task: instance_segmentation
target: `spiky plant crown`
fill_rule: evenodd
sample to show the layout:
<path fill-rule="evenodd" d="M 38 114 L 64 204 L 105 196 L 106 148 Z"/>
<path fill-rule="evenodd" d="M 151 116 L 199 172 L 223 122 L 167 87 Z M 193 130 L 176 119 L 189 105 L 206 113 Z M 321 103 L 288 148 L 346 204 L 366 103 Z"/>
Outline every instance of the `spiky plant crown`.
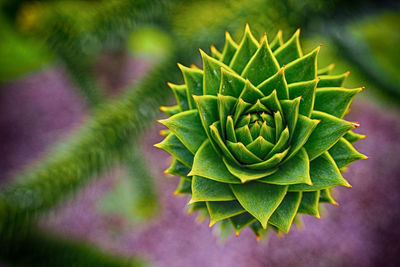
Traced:
<path fill-rule="evenodd" d="M 268 229 L 287 233 L 299 214 L 307 214 L 319 217 L 319 203 L 337 204 L 331 195 L 331 189 L 336 186 L 351 186 L 340 174 L 344 167 L 355 161 L 366 157 L 355 150 L 351 144 L 365 137 L 351 131 L 359 125 L 342 119 L 354 97 L 362 88 L 352 89 L 342 88 L 343 83 L 348 74 L 330 75 L 333 65 L 317 70 L 317 58 L 320 46 L 304 56 L 300 46 L 298 30 L 287 42 L 283 42 L 280 31 L 270 44 L 265 34 L 259 43 L 253 36 L 247 24 L 241 43 L 236 45 L 228 33 L 222 53 L 212 46 L 210 56 L 202 51 L 203 71 L 195 66 L 185 67 L 179 64 L 185 83 L 181 85 L 169 84 L 177 101 L 177 105 L 161 108 L 170 118 L 159 121 L 169 129 L 162 132 L 167 137 L 156 146 L 173 155 L 172 165 L 165 172 L 182 178 L 175 194 L 191 194 L 190 210 L 201 210 L 203 214 L 210 217 L 210 226 L 217 222 L 224 228 L 231 224 L 237 235 L 245 226 L 250 226 L 257 236 L 263 236 Z"/>

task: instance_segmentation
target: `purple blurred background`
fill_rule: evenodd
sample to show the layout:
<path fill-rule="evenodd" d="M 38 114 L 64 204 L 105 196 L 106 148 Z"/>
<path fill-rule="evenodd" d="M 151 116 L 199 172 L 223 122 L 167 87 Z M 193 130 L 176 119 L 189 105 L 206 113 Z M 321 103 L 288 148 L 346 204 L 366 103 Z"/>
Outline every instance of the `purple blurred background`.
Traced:
<path fill-rule="evenodd" d="M 142 139 L 142 148 L 156 178 L 156 184 L 161 209 L 157 216 L 145 224 L 133 225 L 124 219 L 98 212 L 98 203 L 115 185 L 124 170 L 117 166 L 99 179 L 89 184 L 72 199 L 62 204 L 41 220 L 41 228 L 75 240 L 86 240 L 108 251 L 130 255 L 143 255 L 154 266 L 370 266 L 399 266 L 400 232 L 398 225 L 400 221 L 400 166 L 399 162 L 400 146 L 400 110 L 388 108 L 369 98 L 359 96 L 353 104 L 347 120 L 360 122 L 358 132 L 369 136 L 355 145 L 361 153 L 368 155 L 370 159 L 353 163 L 344 175 L 353 188 L 340 188 L 336 196 L 339 206 L 325 205 L 326 209 L 321 220 L 304 215 L 304 229 L 292 228 L 289 234 L 279 237 L 272 233 L 267 242 L 257 242 L 252 232 L 247 228 L 237 237 L 232 237 L 225 243 L 219 241 L 208 226 L 208 222 L 196 223 L 196 214 L 186 214 L 184 209 L 188 199 L 172 196 L 179 179 L 170 178 L 163 174 L 170 160 L 168 154 L 152 146 L 162 139 L 158 134 L 161 127 L 155 125 Z M 62 67 L 53 65 L 17 80 L 0 84 L 0 138 L 2 159 L 0 163 L 1 183 L 26 166 L 39 161 L 53 144 L 71 135 L 85 121 L 88 109 Z M 111 72 L 112 66 L 98 71 L 104 86 L 113 92 L 133 82 L 144 73 L 151 64 L 147 61 L 130 58 L 121 69 L 123 73 L 116 79 Z"/>

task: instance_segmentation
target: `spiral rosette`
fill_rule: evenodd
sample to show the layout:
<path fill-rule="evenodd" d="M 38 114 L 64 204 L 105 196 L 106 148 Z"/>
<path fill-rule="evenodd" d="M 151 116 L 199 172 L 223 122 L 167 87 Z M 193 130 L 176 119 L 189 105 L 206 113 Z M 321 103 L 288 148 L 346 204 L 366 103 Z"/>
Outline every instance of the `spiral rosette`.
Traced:
<path fill-rule="evenodd" d="M 283 42 L 280 31 L 270 44 L 265 34 L 259 43 L 253 36 L 247 24 L 241 43 L 235 43 L 227 32 L 222 52 L 211 46 L 211 57 L 202 51 L 203 71 L 195 66 L 186 67 L 179 64 L 185 83 L 181 85 L 169 84 L 176 99 L 177 105 L 161 108 L 170 118 L 159 121 L 169 129 L 161 132 L 167 137 L 156 146 L 173 155 L 172 165 L 165 172 L 180 177 L 181 181 L 175 194 L 191 194 L 190 211 L 200 210 L 202 216 L 210 218 L 210 226 L 218 222 L 219 230 L 233 229 L 237 234 L 248 225 L 258 237 L 264 236 L 268 229 L 287 233 L 293 222 L 299 221 L 298 214 L 307 214 L 319 217 L 319 204 L 324 202 L 336 204 L 330 193 L 334 186 L 351 186 L 342 176 L 341 170 L 353 162 L 366 157 L 355 150 L 352 144 L 365 136 L 351 132 L 358 124 L 342 120 L 353 99 L 364 88 L 350 89 L 341 87 L 349 73 L 330 75 L 333 65 L 317 70 L 317 57 L 321 46 L 304 55 L 300 46 L 299 29 L 287 42 Z"/>

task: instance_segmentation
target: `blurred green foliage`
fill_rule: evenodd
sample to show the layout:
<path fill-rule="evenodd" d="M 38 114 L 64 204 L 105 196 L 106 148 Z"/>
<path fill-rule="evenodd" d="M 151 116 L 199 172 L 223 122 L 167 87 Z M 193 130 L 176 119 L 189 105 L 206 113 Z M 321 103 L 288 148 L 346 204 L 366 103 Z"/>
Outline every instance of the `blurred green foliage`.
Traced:
<path fill-rule="evenodd" d="M 48 49 L 54 53 L 58 59 L 63 62 L 71 77 L 75 82 L 80 92 L 91 106 L 101 103 L 105 95 L 104 89 L 98 81 L 94 72 L 94 65 L 100 53 L 106 50 L 120 50 L 125 46 L 126 40 L 138 23 L 151 22 L 160 17 L 161 11 L 166 5 L 163 0 L 139 1 L 116 0 L 112 1 L 71 1 L 67 0 L 53 1 L 21 1 L 7 1 L 3 9 L 15 11 L 14 16 L 8 19 L 14 23 L 15 30 L 26 36 L 34 38 L 46 43 Z"/>
<path fill-rule="evenodd" d="M 147 263 L 142 260 L 123 257 L 119 255 L 112 255 L 95 248 L 89 244 L 82 242 L 74 242 L 57 238 L 51 235 L 40 233 L 34 231 L 22 238 L 18 237 L 6 240 L 1 238 L 0 243 L 2 249 L 0 252 L 1 259 L 5 262 L 13 265 L 9 266 L 82 266 L 100 266 L 132 267 L 147 266 Z"/>
<path fill-rule="evenodd" d="M 136 29 L 130 34 L 127 44 L 129 51 L 135 55 L 147 57 L 152 58 L 161 59 L 168 55 L 173 48 L 173 42 L 166 32 L 157 27 L 145 25 Z"/>
<path fill-rule="evenodd" d="M 49 63 L 52 58 L 51 52 L 44 46 L 43 42 L 39 41 L 38 39 L 26 36 L 15 31 L 11 25 L 4 19 L 6 18 L 0 16 L 0 35 L 2 38 L 0 44 L 0 82 L 4 82 L 18 77 L 26 73 L 37 69 Z"/>
<path fill-rule="evenodd" d="M 154 180 L 148 165 L 143 157 L 143 153 L 138 149 L 130 149 L 124 160 L 125 165 L 124 174 L 116 184 L 113 190 L 108 192 L 99 203 L 98 208 L 101 211 L 99 212 L 126 219 L 124 220 L 130 223 L 142 223 L 149 219 L 148 218 L 153 216 L 157 213 L 158 205 L 156 194 L 154 190 Z M 138 148 L 138 144 L 132 144 L 132 146 Z"/>
<path fill-rule="evenodd" d="M 241 1 L 211 0 L 168 1 L 160 0 L 70 1 L 66 0 L 48 1 L 2 0 L 0 16 L 0 82 L 14 79 L 51 63 L 64 65 L 79 91 L 93 109 L 87 123 L 69 140 L 53 148 L 39 164 L 25 171 L 0 190 L 0 245 L 10 247 L 0 253 L 1 258 L 12 264 L 33 265 L 32 261 L 37 261 L 37 265 L 55 266 L 54 262 L 44 261 L 49 254 L 60 263 L 67 264 L 73 259 L 85 265 L 93 265 L 95 257 L 108 266 L 126 265 L 124 259 L 107 261 L 108 256 L 98 251 L 88 253 L 80 244 L 67 242 L 59 237 L 48 237 L 36 229 L 36 219 L 70 197 L 86 184 L 117 164 L 123 165 L 127 173 L 99 205 L 100 211 L 111 214 L 116 213 L 133 222 L 136 213 L 144 218 L 153 216 L 158 210 L 157 200 L 151 173 L 147 168 L 138 146 L 138 140 L 143 132 L 150 127 L 159 115 L 158 106 L 167 104 L 172 93 L 166 87 L 166 81 L 180 82 L 176 62 L 188 65 L 201 59 L 196 48 L 207 50 L 212 43 L 221 49 L 225 30 L 233 33 L 237 41 L 245 23 L 249 23 L 253 31 L 259 35 L 265 32 L 272 36 L 280 29 L 284 30 L 284 40 L 300 26 L 307 42 L 303 43 L 304 49 L 323 43 L 320 65 L 325 66 L 332 61 L 336 63 L 338 73 L 351 70 L 348 86 L 352 85 L 354 79 L 364 81 L 368 90 L 384 97 L 391 96 L 391 102 L 400 103 L 399 70 L 397 66 L 399 61 L 398 49 L 400 40 L 399 2 L 393 1 L 378 1 L 311 0 L 299 1 L 245 0 Z M 130 86 L 125 93 L 116 99 L 109 99 L 94 70 L 99 56 L 108 51 L 130 52 L 155 61 L 154 68 L 137 84 Z M 18 256 L 22 252 L 29 261 L 23 262 Z M 45 245 L 41 251 L 35 250 L 38 244 Z M 223 233 L 225 228 L 221 225 L 219 231 Z"/>
<path fill-rule="evenodd" d="M 359 57 L 358 60 L 353 56 L 350 60 L 362 67 L 362 71 L 370 77 L 371 82 L 380 88 L 385 90 L 389 95 L 394 96 L 398 102 L 400 98 L 400 79 L 399 70 L 397 66 L 400 61 L 399 49 L 400 45 L 400 13 L 396 13 L 391 11 L 364 16 L 358 20 L 349 24 L 348 29 L 350 33 L 353 37 L 354 43 L 350 49 L 354 49 L 364 48 L 361 53 L 357 53 Z"/>
<path fill-rule="evenodd" d="M 359 38 L 367 42 L 375 58 L 383 69 L 387 71 L 399 84 L 400 80 L 398 64 L 400 61 L 399 49 L 400 41 L 400 13 L 386 12 L 381 14 L 366 17 L 354 23 L 351 27 L 352 34 L 356 35 Z"/>

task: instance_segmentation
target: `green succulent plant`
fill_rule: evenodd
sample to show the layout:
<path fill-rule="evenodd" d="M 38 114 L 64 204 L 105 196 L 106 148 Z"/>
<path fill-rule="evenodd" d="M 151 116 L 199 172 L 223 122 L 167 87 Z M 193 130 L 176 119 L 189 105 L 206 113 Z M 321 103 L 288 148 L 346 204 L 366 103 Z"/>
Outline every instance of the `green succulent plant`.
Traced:
<path fill-rule="evenodd" d="M 200 50 L 203 63 L 202 70 L 193 65 L 189 68 L 179 64 L 185 83 L 181 85 L 169 84 L 176 99 L 176 105 L 161 108 L 170 118 L 159 121 L 169 129 L 161 131 L 166 138 L 155 146 L 169 152 L 173 157 L 172 165 L 165 172 L 181 178 L 176 194 L 191 194 L 189 211 L 201 210 L 201 216 L 210 218 L 210 226 L 218 222 L 221 231 L 232 228 L 237 234 L 248 225 L 254 231 L 257 237 L 264 236 L 268 229 L 287 233 L 293 223 L 299 220 L 298 214 L 307 214 L 319 217 L 319 203 L 337 204 L 330 193 L 334 186 L 351 186 L 342 176 L 343 168 L 355 161 L 366 157 L 355 150 L 352 144 L 365 137 L 352 131 L 358 124 L 343 119 L 353 99 L 364 88 L 350 89 L 341 87 L 349 73 L 330 75 L 333 65 L 317 70 L 317 57 L 321 46 L 304 55 L 300 46 L 299 29 L 287 42 L 282 41 L 282 31 L 269 43 L 265 34 L 258 43 L 247 25 L 242 39 L 239 44 L 235 43 L 227 32 L 222 53 L 212 46 L 210 56 Z"/>

